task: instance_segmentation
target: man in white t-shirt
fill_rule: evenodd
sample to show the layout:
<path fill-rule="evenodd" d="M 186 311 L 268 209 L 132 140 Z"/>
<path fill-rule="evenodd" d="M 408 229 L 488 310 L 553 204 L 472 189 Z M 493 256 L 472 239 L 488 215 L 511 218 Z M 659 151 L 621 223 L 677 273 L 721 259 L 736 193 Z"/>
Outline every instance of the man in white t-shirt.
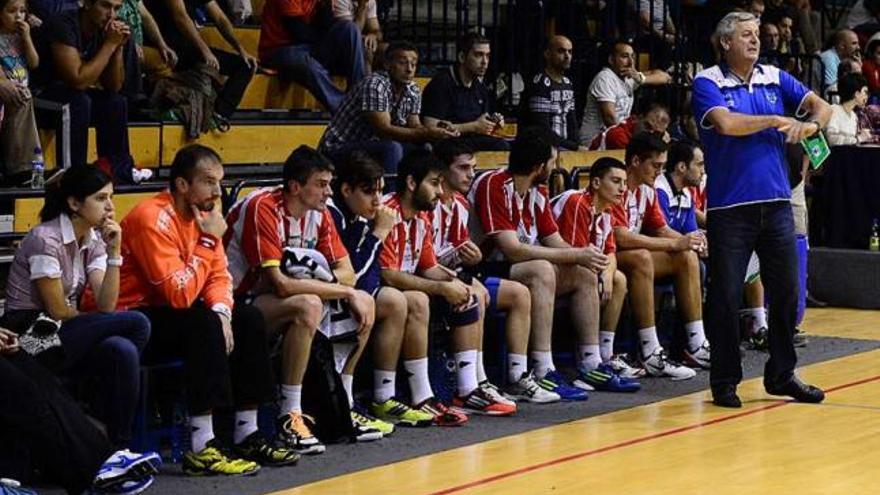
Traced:
<path fill-rule="evenodd" d="M 661 85 L 670 83 L 671 77 L 667 73 L 657 70 L 642 72 L 637 71 L 635 56 L 632 46 L 627 41 L 617 41 L 611 47 L 611 53 L 608 58 L 608 66 L 600 71 L 591 82 L 588 92 L 579 139 L 582 145 L 589 145 L 593 138 L 606 129 L 621 122 L 630 116 L 634 100 L 635 91 L 643 84 Z"/>
<path fill-rule="evenodd" d="M 379 44 L 382 40 L 382 33 L 378 18 L 376 0 L 332 0 L 332 11 L 334 19 L 354 22 L 361 32 L 365 51 L 366 65 L 368 73 Z"/>

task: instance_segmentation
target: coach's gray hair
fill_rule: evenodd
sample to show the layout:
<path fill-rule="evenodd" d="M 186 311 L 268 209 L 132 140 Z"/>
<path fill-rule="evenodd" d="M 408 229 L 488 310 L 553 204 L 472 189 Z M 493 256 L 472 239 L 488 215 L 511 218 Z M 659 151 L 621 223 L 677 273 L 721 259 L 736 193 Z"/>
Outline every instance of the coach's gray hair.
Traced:
<path fill-rule="evenodd" d="M 715 31 L 714 36 L 717 40 L 724 39 L 729 39 L 733 36 L 737 24 L 751 21 L 760 22 L 759 18 L 752 14 L 747 12 L 731 12 L 726 15 L 718 24 Z"/>

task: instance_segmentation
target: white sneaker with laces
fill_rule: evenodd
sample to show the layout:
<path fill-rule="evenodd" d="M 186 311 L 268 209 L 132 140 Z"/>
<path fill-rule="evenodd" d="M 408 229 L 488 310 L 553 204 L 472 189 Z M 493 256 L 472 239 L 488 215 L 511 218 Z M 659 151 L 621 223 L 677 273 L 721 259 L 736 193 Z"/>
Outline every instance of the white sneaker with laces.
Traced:
<path fill-rule="evenodd" d="M 496 402 L 508 405 L 515 405 L 515 402 L 503 395 L 495 385 L 486 380 L 479 384 L 479 388 L 483 390 L 486 394 L 495 400 Z"/>
<path fill-rule="evenodd" d="M 677 381 L 690 379 L 696 376 L 696 371 L 688 367 L 670 360 L 662 347 L 657 347 L 652 354 L 643 359 L 643 364 L 648 374 L 657 377 L 670 377 L 672 381 Z"/>
<path fill-rule="evenodd" d="M 647 373 L 644 368 L 636 367 L 632 366 L 621 354 L 616 354 L 607 362 L 617 374 L 623 378 L 636 379 L 645 377 Z"/>
<path fill-rule="evenodd" d="M 684 364 L 694 368 L 710 369 L 710 360 L 711 356 L 710 347 L 708 340 L 706 340 L 693 352 L 687 349 L 684 352 Z"/>
<path fill-rule="evenodd" d="M 533 403 L 549 403 L 561 401 L 561 398 L 557 393 L 549 391 L 539 386 L 531 372 L 525 372 L 518 381 L 509 385 L 504 393 L 515 400 L 521 400 Z"/>

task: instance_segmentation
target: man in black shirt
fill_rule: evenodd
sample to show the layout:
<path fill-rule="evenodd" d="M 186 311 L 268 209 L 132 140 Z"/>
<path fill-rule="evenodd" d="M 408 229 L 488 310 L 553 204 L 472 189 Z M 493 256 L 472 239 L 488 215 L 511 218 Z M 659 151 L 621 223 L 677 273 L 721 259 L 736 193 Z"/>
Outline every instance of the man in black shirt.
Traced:
<path fill-rule="evenodd" d="M 115 180 L 125 183 L 132 181 L 131 171 L 133 162 L 129 152 L 127 126 L 128 112 L 126 100 L 119 92 L 125 80 L 124 48 L 130 37 L 130 28 L 115 17 L 123 0 L 84 0 L 81 8 L 63 12 L 49 19 L 43 30 L 48 41 L 51 62 L 45 65 L 52 72 L 49 86 L 42 92 L 40 97 L 69 105 L 70 119 L 70 144 L 71 162 L 73 166 L 83 165 L 87 162 L 88 129 L 91 124 L 96 127 L 98 156 L 109 160 L 112 165 Z"/>
<path fill-rule="evenodd" d="M 508 143 L 493 134 L 502 128 L 504 124 L 502 115 L 492 113 L 489 93 L 483 81 L 489 64 L 490 54 L 490 44 L 488 39 L 477 33 L 468 33 L 463 36 L 458 45 L 458 63 L 446 70 L 440 71 L 428 84 L 424 90 L 422 108 L 423 123 L 427 126 L 435 126 L 439 121 L 444 120 L 452 123 L 470 147 L 476 151 L 504 151 L 509 149 Z"/>
<path fill-rule="evenodd" d="M 575 112 L 575 99 L 572 83 L 563 73 L 570 68 L 572 57 L 572 42 L 564 36 L 555 36 L 550 39 L 544 53 L 545 69 L 528 82 L 521 98 L 520 129 L 535 126 L 544 128 L 552 132 L 558 140 L 556 146 L 570 150 L 579 150 L 577 122 Z"/>

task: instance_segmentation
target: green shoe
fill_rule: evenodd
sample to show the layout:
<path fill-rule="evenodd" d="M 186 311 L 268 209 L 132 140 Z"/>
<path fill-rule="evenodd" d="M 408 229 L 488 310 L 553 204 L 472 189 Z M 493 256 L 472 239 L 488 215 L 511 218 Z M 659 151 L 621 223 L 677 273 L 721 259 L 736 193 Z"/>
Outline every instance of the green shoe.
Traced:
<path fill-rule="evenodd" d="M 372 403 L 372 412 L 378 418 L 392 423 L 406 426 L 423 427 L 431 426 L 435 417 L 422 411 L 414 409 L 393 398 L 392 398 L 380 404 L 376 403 Z"/>
<path fill-rule="evenodd" d="M 258 430 L 247 436 L 241 443 L 237 444 L 233 447 L 234 453 L 244 459 L 256 462 L 263 466 L 271 466 L 276 467 L 296 464 L 300 457 L 297 452 L 284 446 L 274 445 L 270 442 Z"/>
<path fill-rule="evenodd" d="M 395 429 L 394 425 L 388 422 L 376 418 L 368 414 L 359 406 L 355 406 L 350 413 L 354 424 L 366 429 L 379 431 L 383 437 L 392 434 Z"/>
<path fill-rule="evenodd" d="M 223 475 L 230 476 L 248 476 L 256 474 L 260 469 L 260 465 L 255 462 L 232 457 L 218 448 L 216 440 L 211 440 L 204 449 L 198 452 L 189 451 L 185 454 L 182 463 L 182 469 L 185 474 L 193 476 Z"/>

